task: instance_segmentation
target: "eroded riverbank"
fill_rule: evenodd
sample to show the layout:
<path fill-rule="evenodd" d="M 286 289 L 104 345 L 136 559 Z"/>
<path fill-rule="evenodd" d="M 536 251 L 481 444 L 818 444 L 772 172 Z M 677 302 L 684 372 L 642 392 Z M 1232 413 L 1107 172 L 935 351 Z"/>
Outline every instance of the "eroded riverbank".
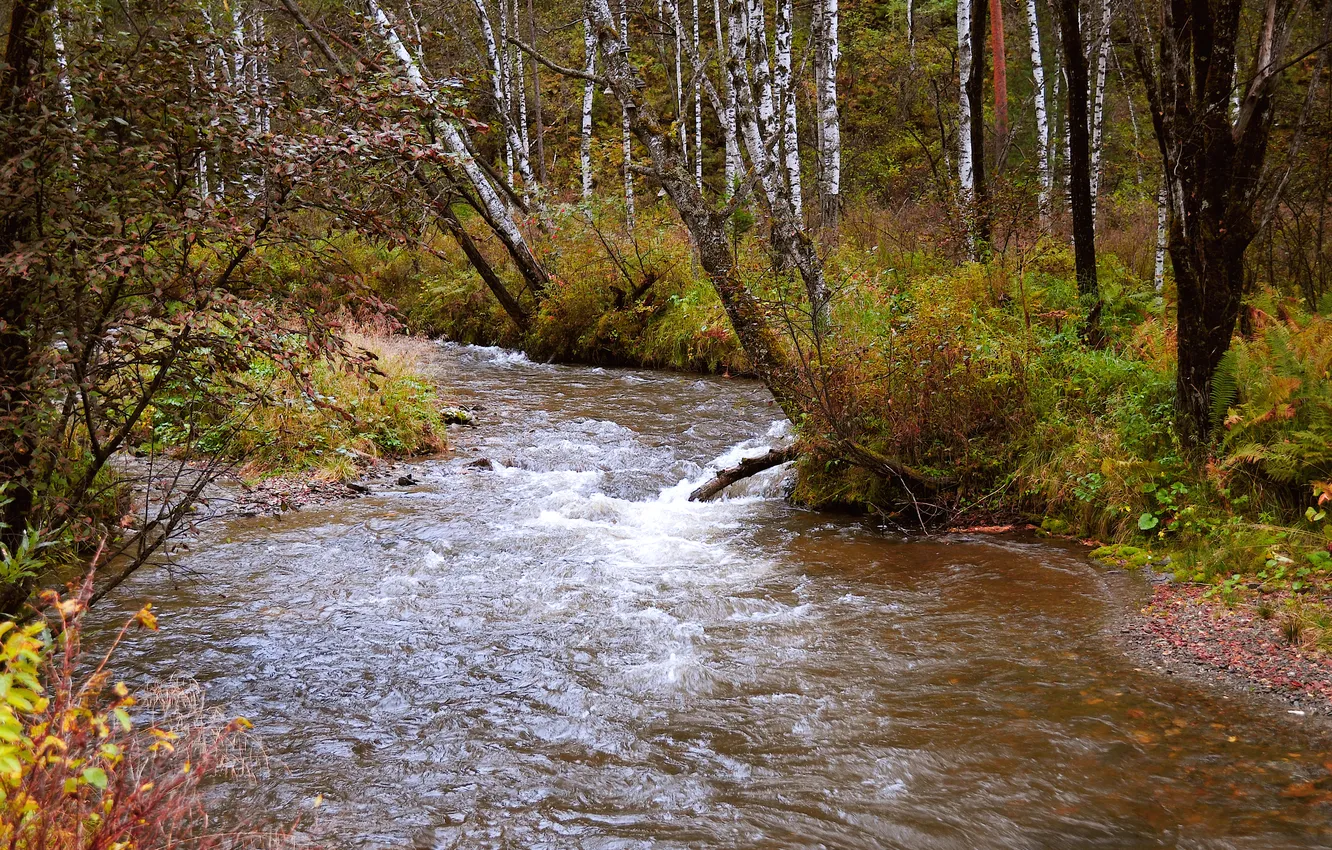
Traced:
<path fill-rule="evenodd" d="M 1332 839 L 1330 754 L 1297 727 L 1272 722 L 1262 707 L 1135 666 L 1103 638 L 1125 578 L 1092 565 L 1079 549 L 962 535 L 926 540 L 891 539 L 857 522 L 812 514 L 785 504 L 774 473 L 748 483 L 730 501 L 701 505 L 684 499 L 709 462 L 768 444 L 783 428 L 761 388 L 742 381 L 537 365 L 493 349 L 449 349 L 439 355 L 457 403 L 478 408 L 480 426 L 459 436 L 457 456 L 415 465 L 416 484 L 282 517 L 243 518 L 207 532 L 169 593 L 158 575 L 141 574 L 98 618 L 109 625 L 151 593 L 161 610 L 162 635 L 134 637 L 121 667 L 137 681 L 193 676 L 217 706 L 253 719 L 272 761 L 259 786 L 223 788 L 231 817 L 297 809 L 324 794 L 313 834 L 338 847 L 1047 847 L 1323 847 Z"/>

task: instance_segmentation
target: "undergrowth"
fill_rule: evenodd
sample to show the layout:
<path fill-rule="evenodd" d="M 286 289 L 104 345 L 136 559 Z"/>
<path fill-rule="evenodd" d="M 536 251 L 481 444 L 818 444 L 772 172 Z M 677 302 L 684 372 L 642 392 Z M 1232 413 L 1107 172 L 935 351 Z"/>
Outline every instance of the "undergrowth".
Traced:
<path fill-rule="evenodd" d="M 206 387 L 173 386 L 155 400 L 140 437 L 141 446 L 173 450 L 188 458 L 194 451 L 238 461 L 245 477 L 308 473 L 330 481 L 355 477 L 364 466 L 377 460 L 408 457 L 441 451 L 447 446 L 435 381 L 425 372 L 430 343 L 412 337 L 390 336 L 383 327 L 377 332 L 351 332 L 344 334 L 353 358 L 308 357 L 295 350 L 286 363 L 267 358 L 254 359 L 248 371 L 232 384 Z"/>

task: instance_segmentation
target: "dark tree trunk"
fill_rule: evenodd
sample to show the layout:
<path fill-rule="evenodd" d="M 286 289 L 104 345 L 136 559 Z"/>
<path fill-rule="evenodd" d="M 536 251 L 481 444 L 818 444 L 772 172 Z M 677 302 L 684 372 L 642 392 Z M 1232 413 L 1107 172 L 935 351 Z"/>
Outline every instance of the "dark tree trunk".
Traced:
<path fill-rule="evenodd" d="M 32 287 L 25 273 L 5 274 L 0 295 L 0 481 L 8 485 L 1 496 L 8 500 L 0 510 L 4 527 L 0 529 L 0 542 L 12 552 L 26 530 L 34 505 L 32 470 L 34 448 L 29 431 L 34 402 L 34 361 L 31 335 L 34 303 Z M 0 83 L 0 101 L 3 105 L 4 139 L 0 146 L 0 161 L 9 162 L 19 155 L 29 134 L 24 127 L 41 116 L 41 105 L 34 98 L 33 83 L 40 70 L 41 16 L 44 6 L 33 0 L 14 0 Z M 0 257 L 7 257 L 36 235 L 36 177 L 19 169 L 11 176 L 0 224 Z M 2 600 L 0 605 L 6 612 L 13 609 L 12 600 Z"/>
<path fill-rule="evenodd" d="M 1134 30 L 1135 56 L 1152 108 L 1153 124 L 1165 168 L 1168 204 L 1168 244 L 1178 292 L 1176 423 L 1185 445 L 1200 449 L 1213 432 L 1210 418 L 1212 386 L 1217 366 L 1229 346 L 1241 308 L 1245 285 L 1244 254 L 1257 232 L 1255 213 L 1276 189 L 1264 176 L 1264 162 L 1274 117 L 1273 92 L 1284 66 L 1293 0 L 1265 0 L 1254 65 L 1240 89 L 1243 96 L 1236 116 L 1231 116 L 1231 95 L 1236 83 L 1236 52 L 1243 12 L 1241 0 L 1166 0 L 1153 56 L 1149 34 L 1140 25 Z"/>
<path fill-rule="evenodd" d="M 972 61 L 969 78 L 964 82 L 968 94 L 971 117 L 970 125 L 974 182 L 974 233 L 978 253 L 983 253 L 991 240 L 990 207 L 985 164 L 985 118 L 983 87 L 986 71 L 985 54 L 988 0 L 961 0 L 972 3 L 971 28 Z"/>
<path fill-rule="evenodd" d="M 1101 307 L 1097 277 L 1094 220 L 1092 207 L 1088 103 L 1089 97 L 1087 60 L 1079 25 L 1079 0 L 1054 0 L 1065 67 L 1066 110 L 1069 149 L 1068 153 L 1069 181 L 1076 277 L 1079 292 L 1087 309 L 1083 335 L 1090 338 L 1098 336 L 1099 315 Z"/>
<path fill-rule="evenodd" d="M 1172 236 L 1168 244 L 1178 292 L 1178 312 L 1176 405 L 1178 414 L 1178 428 L 1188 443 L 1199 444 L 1207 438 L 1213 424 L 1210 420 L 1213 377 L 1222 357 L 1228 349 L 1241 308 L 1244 276 L 1242 255 L 1249 240 L 1243 237 L 1190 241 Z"/>

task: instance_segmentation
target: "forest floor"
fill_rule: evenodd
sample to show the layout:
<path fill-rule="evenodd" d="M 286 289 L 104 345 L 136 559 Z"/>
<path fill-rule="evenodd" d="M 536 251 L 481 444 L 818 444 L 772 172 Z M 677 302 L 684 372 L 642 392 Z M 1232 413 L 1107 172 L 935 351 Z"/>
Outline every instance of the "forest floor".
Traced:
<path fill-rule="evenodd" d="M 1332 600 L 1283 590 L 1270 593 L 1247 592 L 1241 597 L 1227 600 L 1207 595 L 1207 586 L 1163 581 L 1155 574 L 1151 598 L 1139 609 L 1127 611 L 1117 623 L 1118 637 L 1130 656 L 1148 667 L 1227 690 L 1265 697 L 1294 714 L 1332 716 L 1332 656 L 1309 636 L 1318 629 L 1303 626 L 1308 619 L 1317 619 Z"/>

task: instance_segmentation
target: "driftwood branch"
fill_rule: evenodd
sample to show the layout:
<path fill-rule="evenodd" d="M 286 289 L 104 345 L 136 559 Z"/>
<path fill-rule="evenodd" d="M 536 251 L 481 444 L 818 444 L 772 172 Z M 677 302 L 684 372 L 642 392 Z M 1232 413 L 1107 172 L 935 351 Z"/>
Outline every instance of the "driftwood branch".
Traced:
<path fill-rule="evenodd" d="M 794 445 L 783 448 L 770 450 L 764 455 L 743 460 L 735 466 L 720 470 L 712 480 L 694 490 L 689 497 L 689 501 L 710 501 L 728 486 L 763 471 L 795 459 L 798 455 Z"/>

